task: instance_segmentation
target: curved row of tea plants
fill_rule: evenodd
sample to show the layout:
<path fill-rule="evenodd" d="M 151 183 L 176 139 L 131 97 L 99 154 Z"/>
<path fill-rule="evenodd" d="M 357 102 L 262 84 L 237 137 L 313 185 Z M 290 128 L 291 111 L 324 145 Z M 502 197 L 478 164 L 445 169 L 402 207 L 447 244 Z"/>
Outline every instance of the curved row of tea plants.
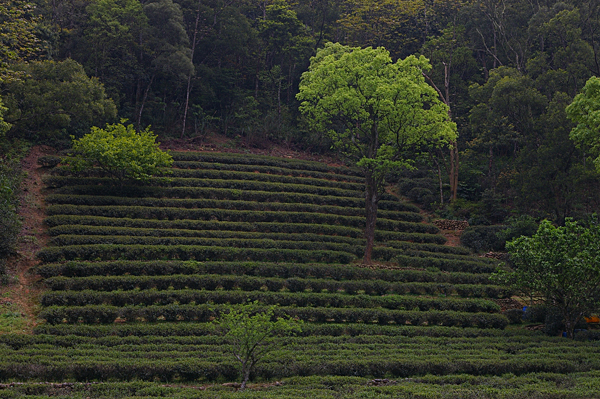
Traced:
<path fill-rule="evenodd" d="M 586 373 L 600 368 L 590 343 L 566 341 L 510 328 L 495 299 L 510 297 L 511 291 L 491 283 L 488 276 L 497 268 L 497 261 L 472 257 L 467 249 L 447 246 L 437 227 L 427 224 L 417 208 L 387 193 L 380 203 L 374 252 L 375 267 L 360 265 L 364 243 L 364 194 L 359 170 L 304 161 L 235 154 L 175 153 L 174 173 L 168 178 L 153 178 L 145 185 L 114 186 L 99 170 L 72 177 L 62 168 L 46 180 L 53 189 L 47 198 L 50 244 L 37 255 L 43 262 L 37 269 L 50 290 L 41 296 L 41 322 L 32 337 L 0 337 L 0 379 L 103 380 L 219 381 L 236 379 L 238 371 L 219 326 L 210 322 L 237 304 L 257 300 L 260 306 L 277 305 L 275 313 L 306 321 L 299 336 L 280 340 L 279 349 L 254 371 L 254 380 L 286 378 L 296 381 L 298 375 L 416 378 L 427 374 L 463 376 L 549 373 Z M 153 384 L 131 393 L 144 392 L 151 398 Z"/>

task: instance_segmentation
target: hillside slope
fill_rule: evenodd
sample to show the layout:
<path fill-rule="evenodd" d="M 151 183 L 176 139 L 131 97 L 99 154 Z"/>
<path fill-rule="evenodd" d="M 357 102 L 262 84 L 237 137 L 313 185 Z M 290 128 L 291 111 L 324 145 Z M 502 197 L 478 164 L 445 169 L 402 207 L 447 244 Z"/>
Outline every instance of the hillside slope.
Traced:
<path fill-rule="evenodd" d="M 436 227 L 423 222 L 417 208 L 388 195 L 381 200 L 374 257 L 380 267 L 361 266 L 363 212 L 362 177 L 351 169 L 304 161 L 259 156 L 207 153 L 175 153 L 175 169 L 169 179 L 152 179 L 147 185 L 120 187 L 97 175 L 74 177 L 60 167 L 44 180 L 52 192 L 46 197 L 49 244 L 37 254 L 43 263 L 37 270 L 49 289 L 41 298 L 41 322 L 32 336 L 0 336 L 0 374 L 4 380 L 56 381 L 129 380 L 205 383 L 237 380 L 238 370 L 220 330 L 210 321 L 237 303 L 257 300 L 262 305 L 277 305 L 277 313 L 306 321 L 301 335 L 281 340 L 278 350 L 256 368 L 254 380 L 286 379 L 283 386 L 269 385 L 269 396 L 298 397 L 300 391 L 313 390 L 318 397 L 327 397 L 318 381 L 306 376 L 319 376 L 351 390 L 334 397 L 353 397 L 350 391 L 373 395 L 383 384 L 391 397 L 408 393 L 423 397 L 485 395 L 477 385 L 494 385 L 489 397 L 519 397 L 531 389 L 575 397 L 591 397 L 599 392 L 582 392 L 573 385 L 547 387 L 548 376 L 558 373 L 571 381 L 593 379 L 600 368 L 595 342 L 575 342 L 510 327 L 494 300 L 511 296 L 507 289 L 490 284 L 488 278 L 497 265 L 493 260 L 474 258 L 464 248 L 446 246 Z M 185 389 L 167 391 L 156 385 L 113 383 L 110 389 L 132 396 L 189 395 Z M 497 378 L 508 373 L 525 389 L 502 385 Z M 96 388 L 74 384 L 69 394 L 86 396 Z M 412 378 L 408 381 L 365 382 L 383 378 Z M 234 395 L 229 389 L 210 387 L 219 395 Z M 47 386 L 39 390 L 49 395 L 54 388 Z M 459 390 L 440 388 L 450 383 Z M 360 381 L 343 376 L 364 377 Z"/>

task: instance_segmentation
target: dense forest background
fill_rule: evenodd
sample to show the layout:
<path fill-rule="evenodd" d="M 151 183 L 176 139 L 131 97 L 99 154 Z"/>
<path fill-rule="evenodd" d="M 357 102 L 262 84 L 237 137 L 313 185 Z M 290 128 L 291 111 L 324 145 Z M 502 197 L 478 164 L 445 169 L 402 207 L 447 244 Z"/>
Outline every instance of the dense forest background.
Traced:
<path fill-rule="evenodd" d="M 411 148 L 422 170 L 407 174 L 423 187 L 406 186 L 413 199 L 433 208 L 448 202 L 452 159 L 459 158 L 458 198 L 441 213 L 446 216 L 470 220 L 472 224 L 502 223 L 509 216 L 525 214 L 563 224 L 566 217 L 583 218 L 600 208 L 600 183 L 587 154 L 568 138 L 574 124 L 566 117 L 565 108 L 590 77 L 600 75 L 600 3 L 595 0 L 542 1 L 524 0 L 85 0 L 4 0 L 0 6 L 0 97 L 4 105 L 0 114 L 11 125 L 2 142 L 3 153 L 29 142 L 68 147 L 71 135 L 80 137 L 92 127 L 125 118 L 140 128 L 149 126 L 163 137 L 201 140 L 214 133 L 229 137 L 242 147 L 264 147 L 274 143 L 317 153 L 329 152 L 331 143 L 318 132 L 307 131 L 299 116 L 296 95 L 301 74 L 307 69 L 311 56 L 328 41 L 355 46 L 385 46 L 395 59 L 421 53 L 430 59 L 434 69 L 426 77 L 449 106 L 460 135 L 453 154 L 450 148 Z M 440 195 L 437 178 L 443 187 Z"/>

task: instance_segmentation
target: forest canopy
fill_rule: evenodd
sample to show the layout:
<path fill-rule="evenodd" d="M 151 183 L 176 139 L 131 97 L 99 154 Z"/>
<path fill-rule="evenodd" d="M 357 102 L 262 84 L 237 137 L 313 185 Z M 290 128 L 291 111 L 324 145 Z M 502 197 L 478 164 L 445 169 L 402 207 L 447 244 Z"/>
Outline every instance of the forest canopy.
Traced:
<path fill-rule="evenodd" d="M 472 224 L 500 223 L 514 211 L 563 223 L 567 217 L 581 218 L 599 208 L 600 187 L 595 166 L 587 160 L 589 148 L 569 136 L 576 124 L 565 110 L 590 78 L 600 76 L 600 3 L 590 0 L 528 2 L 521 0 L 398 0 L 241 1 L 141 0 L 9 0 L 0 4 L 0 96 L 6 109 L 2 119 L 12 125 L 5 139 L 67 146 L 69 134 L 81 138 L 92 127 L 129 119 L 139 131 L 149 126 L 161 136 L 201 140 L 213 134 L 223 135 L 246 147 L 264 147 L 274 143 L 318 153 L 329 152 L 333 143 L 324 131 L 306 129 L 300 121 L 298 93 L 301 76 L 308 68 L 312 56 L 328 42 L 338 42 L 345 46 L 385 48 L 394 62 L 412 55 L 428 57 L 433 68 L 423 76 L 446 106 L 458 132 L 457 141 L 441 147 L 414 149 L 420 174 L 431 180 L 411 196 L 428 208 L 449 204 L 446 215 L 470 220 Z M 69 88 L 61 98 L 59 87 Z"/>

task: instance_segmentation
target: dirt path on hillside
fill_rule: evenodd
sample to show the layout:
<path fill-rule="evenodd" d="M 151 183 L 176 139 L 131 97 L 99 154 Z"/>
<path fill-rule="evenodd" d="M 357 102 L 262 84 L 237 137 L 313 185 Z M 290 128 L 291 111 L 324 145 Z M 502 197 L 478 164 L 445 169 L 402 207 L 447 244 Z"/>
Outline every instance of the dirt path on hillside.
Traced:
<path fill-rule="evenodd" d="M 456 247 L 460 246 L 460 237 L 463 231 L 458 229 L 454 230 L 440 228 L 439 234 L 444 236 L 448 241 L 443 245 L 447 246 Z M 397 187 L 393 186 L 389 186 L 385 189 L 387 193 L 392 195 L 399 199 L 401 202 L 411 203 L 408 199 L 404 197 L 397 192 Z M 420 206 L 416 205 L 420 208 L 420 213 L 424 218 L 422 223 L 431 224 L 431 220 L 434 216 L 433 214 L 424 210 Z"/>
<path fill-rule="evenodd" d="M 36 317 L 39 305 L 39 297 L 43 289 L 39 283 L 41 278 L 33 273 L 32 269 L 40 263 L 34 256 L 46 243 L 48 238 L 43 221 L 45 217 L 45 205 L 43 199 L 43 187 L 42 176 L 47 171 L 36 163 L 40 156 L 54 154 L 56 150 L 46 146 L 34 146 L 20 164 L 26 175 L 22 184 L 22 194 L 20 200 L 19 214 L 23 223 L 20 235 L 16 256 L 9 260 L 7 271 L 9 278 L 9 285 L 0 288 L 0 303 L 5 311 L 9 309 L 13 312 L 19 312 L 22 318 L 19 323 L 15 323 L 17 328 L 13 328 L 9 325 L 3 325 L 0 333 L 13 332 L 31 333 L 33 328 L 37 324 Z"/>

